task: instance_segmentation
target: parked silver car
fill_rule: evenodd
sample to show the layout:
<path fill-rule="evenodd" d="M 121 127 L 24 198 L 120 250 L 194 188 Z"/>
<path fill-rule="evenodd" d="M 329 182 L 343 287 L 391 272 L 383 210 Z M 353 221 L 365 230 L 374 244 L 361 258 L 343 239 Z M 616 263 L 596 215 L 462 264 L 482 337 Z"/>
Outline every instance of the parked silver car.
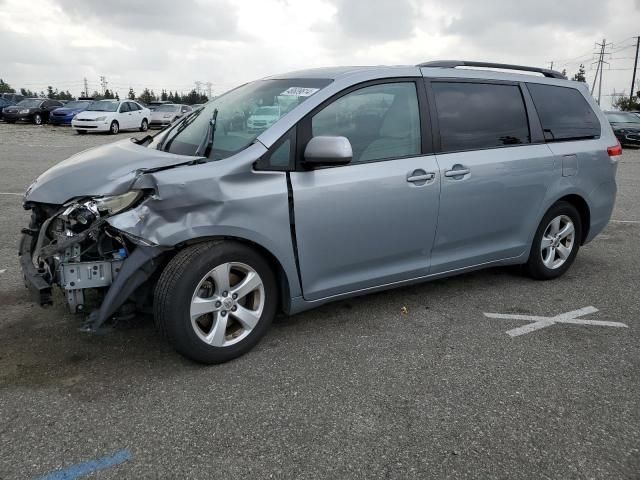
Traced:
<path fill-rule="evenodd" d="M 25 192 L 24 207 L 32 211 L 31 225 L 24 230 L 20 251 L 25 278 L 43 305 L 50 302 L 52 285 L 60 286 L 72 311 L 89 311 L 91 288 L 99 292 L 96 308 L 87 317 L 85 328 L 93 332 L 109 319 L 147 308 L 153 311 L 157 325 L 181 354 L 200 362 L 216 364 L 244 354 L 261 339 L 277 311 L 293 314 L 334 300 L 492 266 L 522 264 L 534 279 L 554 279 L 571 266 L 580 246 L 592 240 L 609 222 L 616 194 L 615 174 L 621 149 L 607 121 L 582 82 L 571 82 L 552 70 L 472 62 L 434 62 L 404 67 L 347 67 L 309 70 L 271 77 L 243 85 L 210 102 L 155 136 L 136 141 L 124 140 L 79 153 L 42 174 Z M 230 121 L 240 112 L 247 118 L 259 108 L 284 106 L 282 115 L 267 130 L 256 132 L 244 122 Z M 530 75 L 458 67 L 491 67 L 527 71 Z"/>
<path fill-rule="evenodd" d="M 152 128 L 156 127 L 163 128 L 171 124 L 190 112 L 193 110 L 191 106 L 179 104 L 164 104 L 162 105 L 157 105 L 151 112 L 151 118 L 149 126 Z"/>

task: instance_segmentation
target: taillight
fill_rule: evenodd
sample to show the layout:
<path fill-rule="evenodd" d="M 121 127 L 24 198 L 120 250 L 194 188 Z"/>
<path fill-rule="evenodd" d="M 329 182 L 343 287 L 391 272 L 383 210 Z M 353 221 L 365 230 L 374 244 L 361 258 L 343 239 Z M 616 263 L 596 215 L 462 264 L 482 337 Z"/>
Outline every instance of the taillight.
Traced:
<path fill-rule="evenodd" d="M 607 152 L 610 157 L 618 156 L 622 155 L 622 148 L 620 143 L 618 142 L 615 146 L 611 146 L 607 148 Z"/>

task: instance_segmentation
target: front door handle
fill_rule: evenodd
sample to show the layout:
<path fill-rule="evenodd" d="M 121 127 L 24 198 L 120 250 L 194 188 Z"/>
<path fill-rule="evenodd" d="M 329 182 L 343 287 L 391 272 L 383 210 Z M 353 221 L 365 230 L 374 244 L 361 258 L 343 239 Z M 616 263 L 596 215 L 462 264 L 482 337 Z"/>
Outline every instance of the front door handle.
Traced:
<path fill-rule="evenodd" d="M 413 175 L 407 178 L 407 182 L 413 183 L 420 182 L 425 182 L 433 179 L 435 175 L 434 173 L 427 173 L 423 174 Z"/>
<path fill-rule="evenodd" d="M 445 171 L 445 177 L 460 177 L 460 178 L 470 173 L 470 169 L 463 166 L 459 164 L 455 164 L 451 170 L 449 170 Z"/>

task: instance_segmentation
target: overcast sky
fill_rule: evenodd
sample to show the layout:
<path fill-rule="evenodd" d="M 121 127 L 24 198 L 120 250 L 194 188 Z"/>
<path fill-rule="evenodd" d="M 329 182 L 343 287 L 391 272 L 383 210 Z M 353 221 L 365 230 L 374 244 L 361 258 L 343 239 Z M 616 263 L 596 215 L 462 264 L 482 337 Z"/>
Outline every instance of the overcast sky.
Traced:
<path fill-rule="evenodd" d="M 216 95 L 240 83 L 263 76 L 309 67 L 335 65 L 412 64 L 435 59 L 466 59 L 546 66 L 553 60 L 556 70 L 566 68 L 570 77 L 584 61 L 590 84 L 594 76 L 594 43 L 606 38 L 611 45 L 610 70 L 604 71 L 603 94 L 611 94 L 613 90 L 629 92 L 636 35 L 640 35 L 640 0 L 366 0 L 159 0 L 148 2 L 129 0 L 0 0 L 0 77 L 16 88 L 45 89 L 47 84 L 79 95 L 84 77 L 88 78 L 90 90 L 99 90 L 99 75 L 107 76 L 108 87 L 124 95 L 131 85 L 138 94 L 146 85 L 158 93 L 160 89 L 189 91 L 197 80 L 212 83 Z"/>

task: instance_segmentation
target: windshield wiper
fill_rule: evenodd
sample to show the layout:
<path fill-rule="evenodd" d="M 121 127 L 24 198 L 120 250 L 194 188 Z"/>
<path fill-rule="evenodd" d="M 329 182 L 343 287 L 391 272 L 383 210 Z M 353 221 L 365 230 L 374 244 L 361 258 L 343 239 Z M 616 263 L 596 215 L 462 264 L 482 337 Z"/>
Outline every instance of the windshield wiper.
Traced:
<path fill-rule="evenodd" d="M 213 145 L 216 127 L 216 123 L 218 114 L 218 109 L 216 108 L 213 112 L 212 116 L 208 124 L 206 134 L 201 144 L 200 144 L 195 152 L 195 156 L 201 156 L 208 157 Z M 200 155 L 200 152 L 204 149 L 203 155 Z"/>
<path fill-rule="evenodd" d="M 170 148 L 171 144 L 178 134 L 180 133 L 198 117 L 202 111 L 202 109 L 195 111 L 191 114 L 182 118 L 171 127 L 167 131 L 166 136 L 158 143 L 157 149 L 166 151 Z M 175 128 L 176 131 L 169 140 L 169 135 Z M 166 146 L 164 147 L 166 141 Z"/>

